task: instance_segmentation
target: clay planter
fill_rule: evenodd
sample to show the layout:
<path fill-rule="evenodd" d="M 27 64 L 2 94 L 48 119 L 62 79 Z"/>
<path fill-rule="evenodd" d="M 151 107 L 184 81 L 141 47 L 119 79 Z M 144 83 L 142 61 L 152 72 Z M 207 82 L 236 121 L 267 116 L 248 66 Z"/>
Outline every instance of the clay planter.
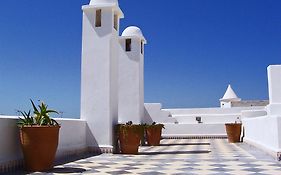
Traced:
<path fill-rule="evenodd" d="M 151 125 L 147 126 L 145 130 L 147 143 L 150 146 L 159 146 L 160 144 L 161 137 L 163 125 L 162 124 L 158 124 L 156 125 Z"/>
<path fill-rule="evenodd" d="M 23 152 L 26 170 L 31 171 L 44 171 L 52 169 L 58 144 L 60 126 L 25 126 L 24 127 L 20 127 L 20 137 L 21 145 Z"/>
<path fill-rule="evenodd" d="M 138 154 L 138 150 L 143 133 L 143 130 L 141 125 L 119 125 L 119 136 L 118 138 L 120 142 L 120 150 L 122 154 Z"/>
<path fill-rule="evenodd" d="M 241 125 L 241 123 L 237 124 L 239 123 L 229 123 L 225 124 L 225 125 L 228 138 L 228 140 L 231 144 L 232 143 L 240 142 L 241 128 L 242 123 Z"/>
<path fill-rule="evenodd" d="M 147 142 L 149 146 L 159 146 L 160 144 L 161 137 L 163 125 L 162 124 L 158 124 L 156 125 L 150 125 L 146 127 L 146 134 Z"/>

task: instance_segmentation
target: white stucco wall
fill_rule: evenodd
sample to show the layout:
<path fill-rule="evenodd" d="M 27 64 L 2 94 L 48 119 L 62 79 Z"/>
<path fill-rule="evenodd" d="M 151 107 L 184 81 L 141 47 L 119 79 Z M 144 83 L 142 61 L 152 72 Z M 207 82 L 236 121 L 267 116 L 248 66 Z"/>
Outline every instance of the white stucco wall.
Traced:
<path fill-rule="evenodd" d="M 169 111 L 162 110 L 162 106 L 161 103 L 146 103 L 145 102 L 144 107 L 145 105 L 144 112 L 145 110 L 144 115 L 143 123 L 146 123 L 151 124 L 152 122 L 161 123 L 175 123 L 176 121 L 176 119 L 171 117 L 171 115 Z"/>
<path fill-rule="evenodd" d="M 77 119 L 56 119 L 61 125 L 60 133 L 59 138 L 59 144 L 57 153 L 57 157 L 63 156 L 73 152 L 74 151 L 84 150 L 87 149 L 86 136 L 86 121 Z M 18 117 L 12 116 L 0 116 L 0 165 L 11 161 L 18 160 L 22 159 L 22 154 L 20 146 L 19 137 L 19 130 L 16 124 Z"/>
<path fill-rule="evenodd" d="M 231 102 L 226 102 L 222 101 L 220 102 L 221 108 L 231 108 L 232 107 Z"/>
<path fill-rule="evenodd" d="M 242 119 L 243 125 L 245 129 L 245 136 L 244 141 L 249 143 L 262 149 L 275 157 L 277 157 L 277 153 L 281 151 L 281 117 L 279 116 L 260 116 L 262 117 L 248 118 L 244 118 Z"/>
<path fill-rule="evenodd" d="M 168 111 L 173 115 L 185 115 L 185 114 L 189 115 L 193 115 L 210 114 L 226 114 L 241 113 L 242 110 L 251 110 L 260 109 L 264 109 L 264 107 L 237 107 L 235 108 L 182 108 L 168 109 L 164 109 L 162 110 Z"/>
<path fill-rule="evenodd" d="M 119 93 L 118 114 L 120 123 L 124 123 L 130 121 L 134 123 L 142 123 L 144 114 L 144 99 L 143 68 L 144 56 L 141 52 L 141 38 L 135 37 L 120 37 L 119 40 Z M 125 47 L 126 45 L 126 39 L 131 39 L 131 51 L 126 51 Z"/>
<path fill-rule="evenodd" d="M 165 129 L 162 130 L 162 136 L 165 137 L 185 137 L 192 136 L 226 136 L 225 125 L 223 124 L 167 124 L 169 123 L 165 124 Z"/>
<path fill-rule="evenodd" d="M 245 118 L 251 118 L 255 117 L 266 116 L 267 114 L 267 113 L 266 109 L 262 110 L 245 110 L 241 112 L 241 115 L 242 119 Z"/>
<path fill-rule="evenodd" d="M 269 115 L 281 115 L 281 80 L 280 82 L 281 76 L 281 65 L 271 65 L 267 68 L 268 74 L 268 78 L 269 96 L 269 101 L 270 103 L 267 108 L 268 110 Z"/>
<path fill-rule="evenodd" d="M 0 117 L 0 163 L 7 162 L 12 160 L 16 160 L 21 159 L 22 155 L 21 149 L 20 147 L 19 134 L 16 122 L 17 117 L 1 116 Z"/>
<path fill-rule="evenodd" d="M 97 6 L 87 5 L 83 7 L 83 23 L 82 46 L 82 55 L 81 90 L 81 118 L 87 121 L 88 125 L 87 141 L 90 146 L 97 147 L 112 147 L 112 133 L 113 127 L 118 121 L 118 42 L 118 32 L 113 28 L 114 10 L 115 7 L 107 6 Z M 95 27 L 95 16 L 97 8 L 102 10 L 101 27 Z"/>
<path fill-rule="evenodd" d="M 173 117 L 178 121 L 178 123 L 194 124 L 199 123 L 196 121 L 196 117 L 201 117 L 201 122 L 204 124 L 221 123 L 233 123 L 239 118 L 240 120 L 241 114 L 202 114 L 200 115 L 177 115 Z"/>
<path fill-rule="evenodd" d="M 263 107 L 239 107 L 235 108 L 195 108 L 167 109 L 163 109 L 163 111 L 166 111 L 170 113 L 173 119 L 174 118 L 178 123 L 185 124 L 194 124 L 199 123 L 196 121 L 196 117 L 201 117 L 201 122 L 202 120 L 203 124 L 207 124 L 222 123 L 220 124 L 228 123 L 232 123 L 241 118 L 242 111 L 247 110 L 261 110 L 265 108 Z"/>
<path fill-rule="evenodd" d="M 281 160 L 281 83 L 280 79 L 281 75 L 281 65 L 272 65 L 274 66 L 269 66 L 267 70 L 268 72 L 269 97 L 270 104 L 265 108 L 266 112 L 262 111 L 247 111 L 243 113 L 242 121 L 245 129 L 245 136 L 244 140 L 249 143 L 262 149 L 272 155 L 279 160 Z M 263 112 L 265 115 L 261 116 Z"/>

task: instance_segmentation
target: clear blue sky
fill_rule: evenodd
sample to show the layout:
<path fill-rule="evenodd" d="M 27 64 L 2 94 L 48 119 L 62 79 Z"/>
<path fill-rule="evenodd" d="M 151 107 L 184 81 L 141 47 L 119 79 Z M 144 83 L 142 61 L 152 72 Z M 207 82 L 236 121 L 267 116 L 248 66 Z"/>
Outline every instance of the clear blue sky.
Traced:
<path fill-rule="evenodd" d="M 228 84 L 231 83 L 238 96 L 244 99 L 268 99 L 266 67 L 270 64 L 281 64 L 281 0 L 275 0 L 190 0 L 173 1 L 147 0 L 120 0 L 119 3 L 125 15 L 125 19 L 121 20 L 121 32 L 129 25 L 136 25 L 141 28 L 148 42 L 145 48 L 145 102 L 162 102 L 164 107 L 207 107 L 218 106 L 218 99 L 222 97 Z M 88 3 L 88 0 L 16 0 L 12 1 L 2 1 L 0 7 L 0 114 L 16 115 L 15 109 L 28 110 L 30 107 L 28 98 L 44 100 L 51 107 L 64 112 L 63 117 L 78 117 L 80 110 L 80 74 L 81 52 L 81 25 L 82 15 L 81 6 Z"/>

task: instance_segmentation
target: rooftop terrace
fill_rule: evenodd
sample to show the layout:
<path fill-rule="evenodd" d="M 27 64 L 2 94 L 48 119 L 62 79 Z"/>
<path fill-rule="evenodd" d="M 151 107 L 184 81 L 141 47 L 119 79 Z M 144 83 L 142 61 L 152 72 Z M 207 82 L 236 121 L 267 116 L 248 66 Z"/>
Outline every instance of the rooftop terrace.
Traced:
<path fill-rule="evenodd" d="M 226 139 L 163 139 L 160 146 L 151 147 L 147 146 L 141 146 L 139 155 L 104 154 L 94 156 L 82 159 L 57 166 L 52 170 L 43 174 L 138 174 L 142 175 L 147 174 L 201 174 L 199 175 L 224 174 L 241 175 L 256 174 L 273 175 L 280 174 L 281 167 L 280 163 L 264 153 L 244 143 L 232 144 L 228 143 Z M 37 172 L 31 174 L 42 174 Z M 19 174 L 26 172 L 17 172 Z"/>

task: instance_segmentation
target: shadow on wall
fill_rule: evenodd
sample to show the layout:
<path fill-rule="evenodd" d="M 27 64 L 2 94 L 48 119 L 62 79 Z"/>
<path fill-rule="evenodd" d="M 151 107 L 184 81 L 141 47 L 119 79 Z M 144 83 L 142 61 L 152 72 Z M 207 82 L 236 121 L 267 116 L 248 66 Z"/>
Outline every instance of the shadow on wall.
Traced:
<path fill-rule="evenodd" d="M 144 108 L 144 117 L 143 122 L 146 123 L 152 123 L 153 122 L 152 118 L 148 112 L 146 108 Z"/>
<path fill-rule="evenodd" d="M 99 146 L 89 127 L 87 122 L 86 127 L 86 135 L 87 145 L 90 147 L 98 148 Z"/>

